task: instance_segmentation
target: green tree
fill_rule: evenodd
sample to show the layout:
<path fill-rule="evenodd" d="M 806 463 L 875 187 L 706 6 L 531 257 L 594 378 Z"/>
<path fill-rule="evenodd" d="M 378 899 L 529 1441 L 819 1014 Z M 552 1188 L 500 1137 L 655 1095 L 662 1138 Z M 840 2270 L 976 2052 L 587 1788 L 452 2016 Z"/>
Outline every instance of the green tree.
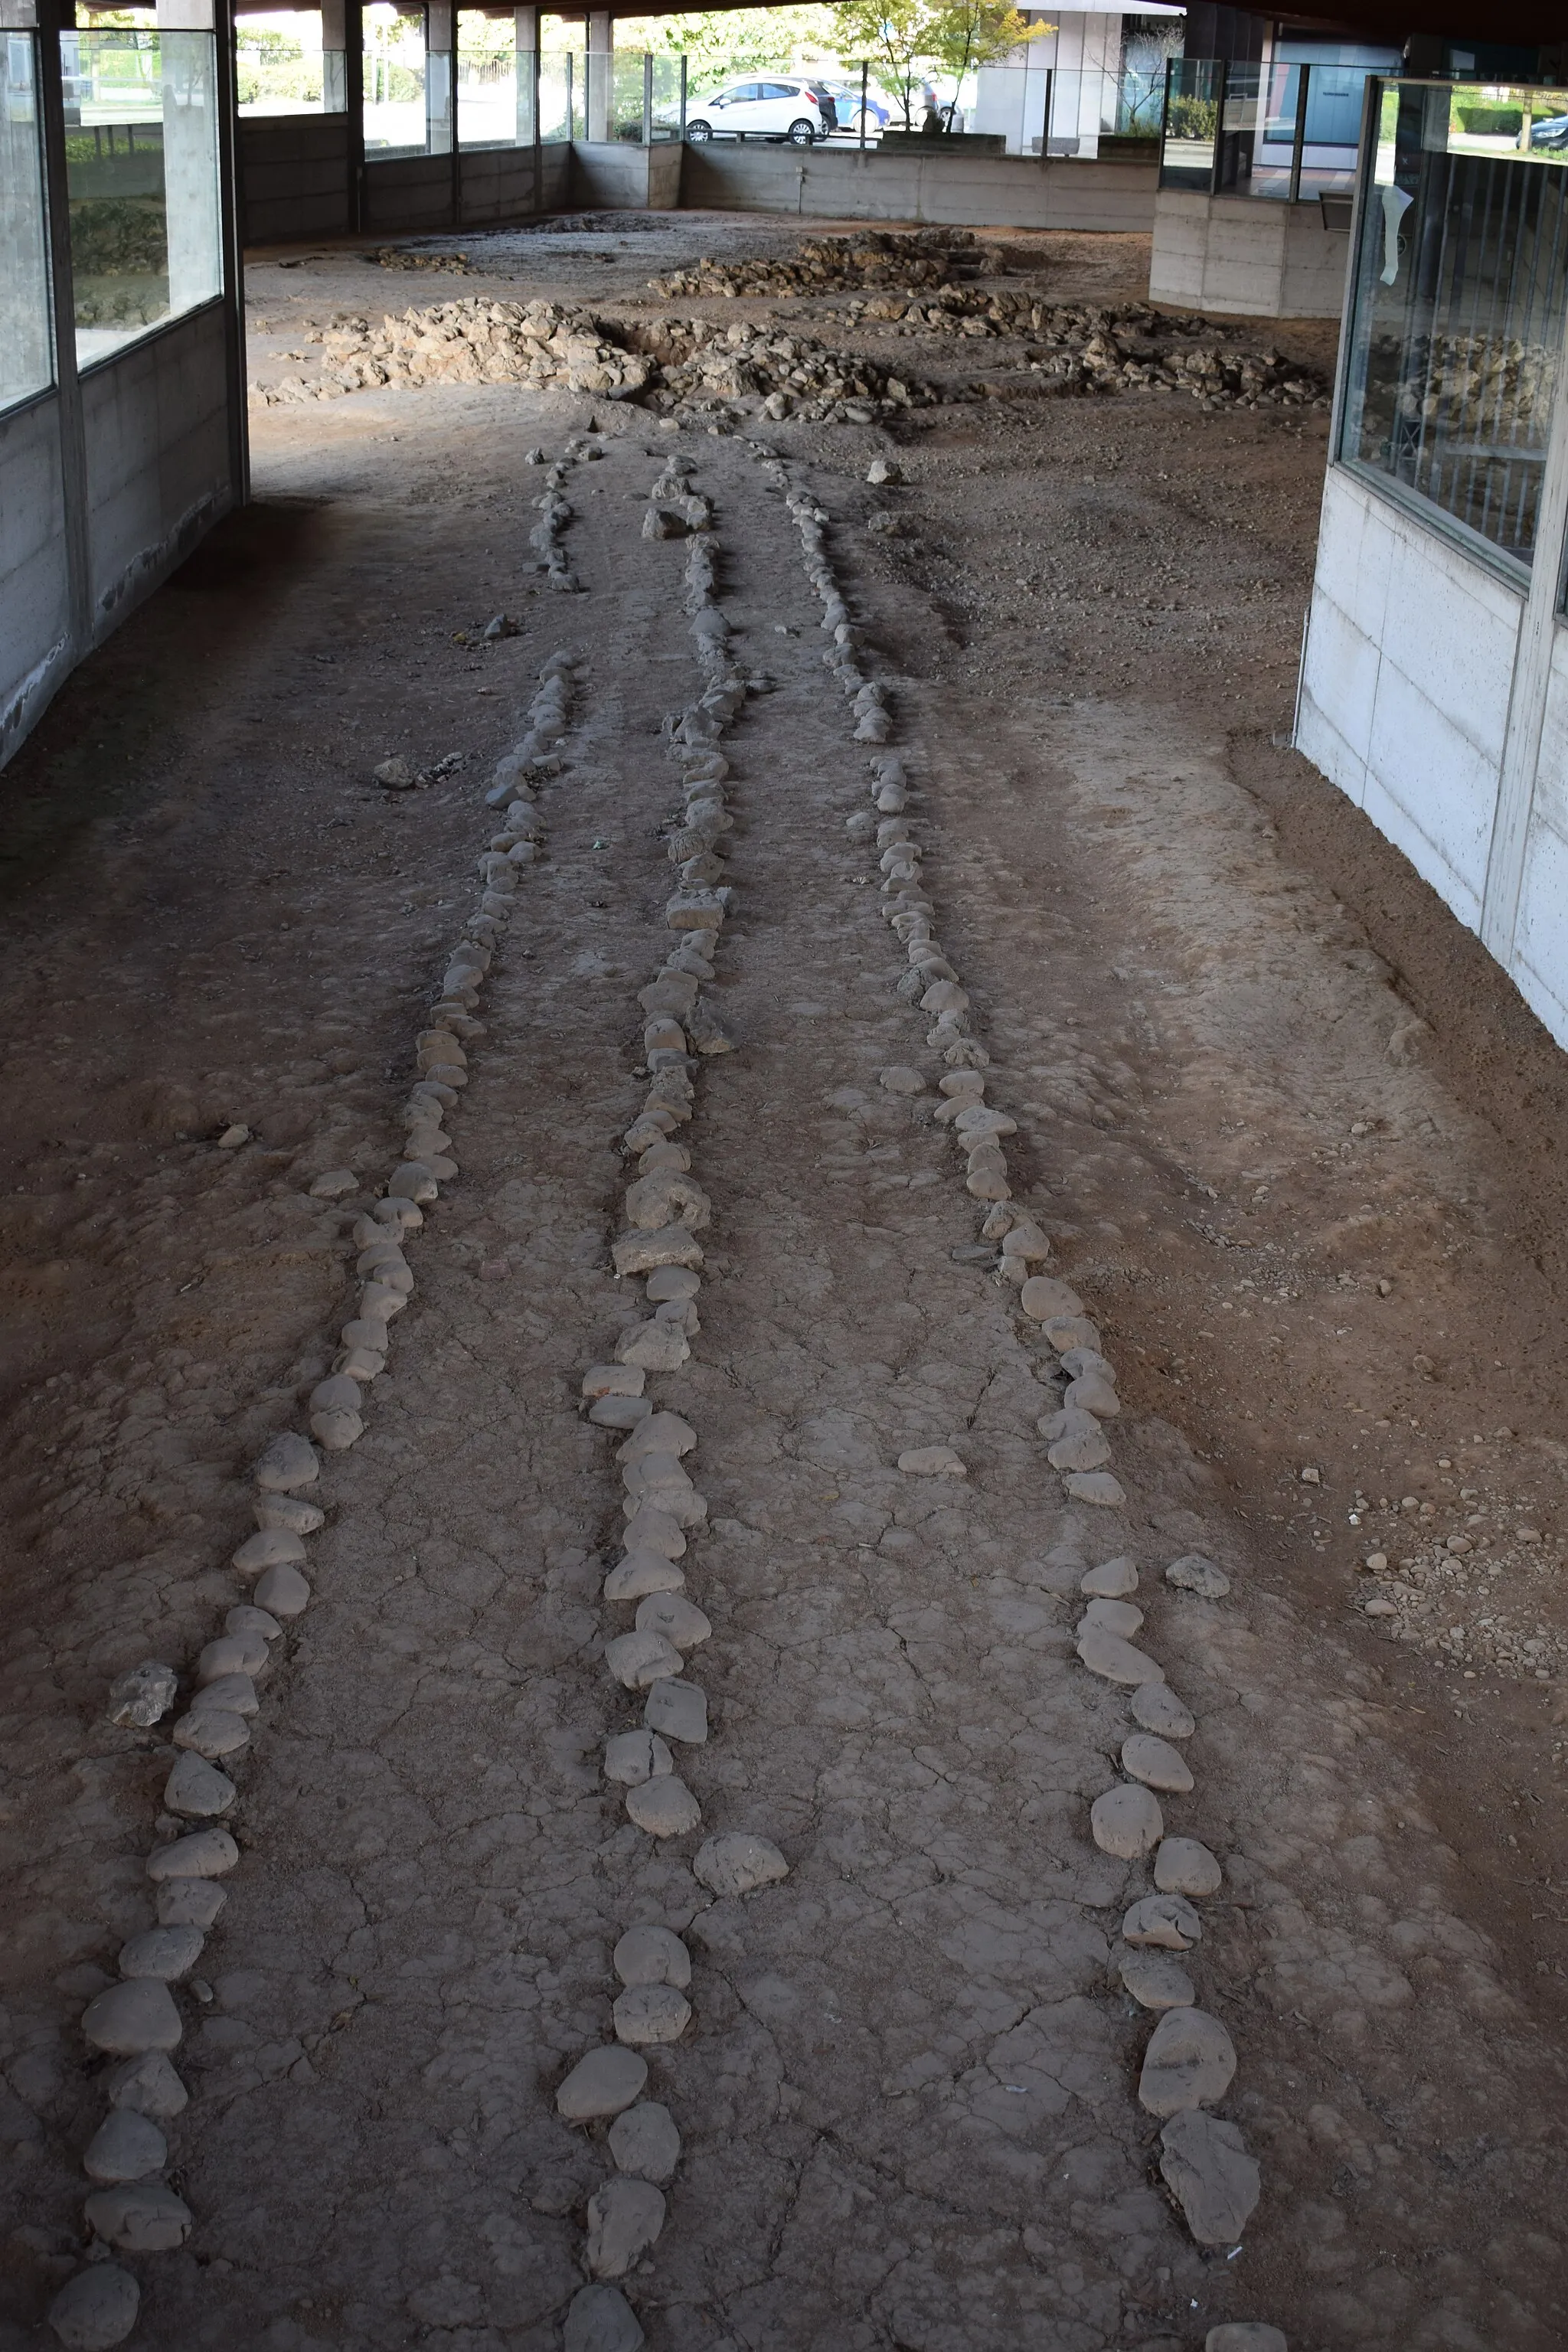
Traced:
<path fill-rule="evenodd" d="M 912 128 L 912 92 L 928 69 L 938 69 L 961 80 L 972 69 L 995 61 L 1057 28 L 1047 24 L 1029 25 L 1009 0 L 841 0 L 835 12 L 838 52 L 845 58 L 865 58 L 874 63 L 880 84 L 900 103 L 906 129 Z"/>
<path fill-rule="evenodd" d="M 688 57 L 689 84 L 710 87 L 733 73 L 787 70 L 803 62 L 825 64 L 835 56 L 835 9 L 826 5 L 797 5 L 617 21 L 614 31 L 616 47 Z"/>

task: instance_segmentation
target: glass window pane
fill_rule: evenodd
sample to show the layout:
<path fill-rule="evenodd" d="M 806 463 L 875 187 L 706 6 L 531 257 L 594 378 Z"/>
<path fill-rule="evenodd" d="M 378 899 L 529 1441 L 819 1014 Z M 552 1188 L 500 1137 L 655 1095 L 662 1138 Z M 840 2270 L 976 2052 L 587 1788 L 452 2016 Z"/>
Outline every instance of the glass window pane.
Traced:
<path fill-rule="evenodd" d="M 235 24 L 237 112 L 243 117 L 343 111 L 345 100 L 342 50 L 324 52 L 321 10 L 278 10 L 237 15 Z"/>
<path fill-rule="evenodd" d="M 223 280 L 218 188 L 214 39 L 210 33 L 142 26 L 59 35 L 66 100 L 68 185 L 78 363 L 89 365 L 156 326 L 222 293 Z"/>
<path fill-rule="evenodd" d="M 48 257 L 41 166 L 35 36 L 27 32 L 0 31 L 0 408 L 8 407 L 50 387 L 54 380 Z"/>
<path fill-rule="evenodd" d="M 463 148 L 490 148 L 531 143 L 531 125 L 528 121 L 527 71 L 531 60 L 519 58 L 514 11 L 497 16 L 479 9 L 463 9 L 458 15 L 457 87 L 458 140 Z"/>
<path fill-rule="evenodd" d="M 541 54 L 539 90 L 540 136 L 542 142 L 563 142 L 574 137 L 573 118 L 580 100 L 581 57 L 568 51 L 555 50 Z"/>
<path fill-rule="evenodd" d="M 374 0 L 363 9 L 363 129 L 365 155 L 373 159 L 429 152 L 426 85 L 427 67 L 426 14 L 423 5 L 395 5 L 395 0 Z"/>
<path fill-rule="evenodd" d="M 1404 81 L 1383 86 L 1377 103 L 1377 138 L 1363 200 L 1341 454 L 1416 493 L 1459 525 L 1524 564 L 1531 562 L 1568 286 L 1568 153 L 1554 142 L 1564 114 L 1559 90 L 1496 90 Z"/>
<path fill-rule="evenodd" d="M 1183 58 L 1173 63 L 1167 113 L 1163 131 L 1160 185 L 1208 191 L 1212 184 L 1215 161 L 1223 64 L 1214 59 Z"/>

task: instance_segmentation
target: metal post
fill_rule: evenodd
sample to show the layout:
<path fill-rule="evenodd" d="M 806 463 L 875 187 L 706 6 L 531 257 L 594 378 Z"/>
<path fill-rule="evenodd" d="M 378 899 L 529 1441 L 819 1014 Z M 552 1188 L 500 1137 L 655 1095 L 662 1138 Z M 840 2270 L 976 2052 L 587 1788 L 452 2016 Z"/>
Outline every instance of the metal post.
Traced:
<path fill-rule="evenodd" d="M 1220 60 L 1218 76 L 1218 95 L 1209 190 L 1211 198 L 1218 194 L 1221 184 L 1225 128 L 1226 85 L 1228 78 L 1228 61 Z"/>
<path fill-rule="evenodd" d="M 343 14 L 343 71 L 345 118 L 345 165 L 347 175 L 347 227 L 350 234 L 362 234 L 366 226 L 367 190 L 364 143 L 364 37 L 361 0 L 345 0 Z"/>
<path fill-rule="evenodd" d="M 1300 202 L 1305 140 L 1309 80 L 1311 68 L 1306 62 L 1298 66 L 1299 83 L 1288 200 L 1293 205 Z"/>
<path fill-rule="evenodd" d="M 570 48 L 564 52 L 565 65 L 565 107 L 566 138 L 569 145 L 575 134 L 575 125 L 574 87 L 574 53 Z"/>
<path fill-rule="evenodd" d="M 645 51 L 643 60 L 643 89 L 642 141 L 645 147 L 651 146 L 653 140 L 654 58 L 652 51 Z"/>
<path fill-rule="evenodd" d="M 81 396 L 77 364 L 60 35 L 74 26 L 74 9 L 45 4 L 38 10 L 37 67 L 50 254 L 55 339 L 55 362 L 64 526 L 72 656 L 79 660 L 90 648 L 92 641 L 91 567 L 88 517 L 88 478 Z"/>
<path fill-rule="evenodd" d="M 1046 80 L 1041 142 L 1041 161 L 1043 169 L 1049 158 L 1049 142 L 1056 69 L 1054 66 L 1046 68 Z"/>
<path fill-rule="evenodd" d="M 236 507 L 248 503 L 250 490 L 247 373 L 243 294 L 243 232 L 241 164 L 238 152 L 234 10 L 230 0 L 220 0 L 214 11 L 216 123 L 220 199 L 220 248 L 222 258 L 226 373 L 228 378 L 230 470 Z"/>
<path fill-rule="evenodd" d="M 688 96 L 688 58 L 683 52 L 679 61 L 679 136 L 681 143 L 685 144 L 686 135 Z"/>
<path fill-rule="evenodd" d="M 863 153 L 866 147 L 866 121 L 868 84 L 868 60 L 862 60 L 860 78 L 860 102 L 858 146 Z"/>

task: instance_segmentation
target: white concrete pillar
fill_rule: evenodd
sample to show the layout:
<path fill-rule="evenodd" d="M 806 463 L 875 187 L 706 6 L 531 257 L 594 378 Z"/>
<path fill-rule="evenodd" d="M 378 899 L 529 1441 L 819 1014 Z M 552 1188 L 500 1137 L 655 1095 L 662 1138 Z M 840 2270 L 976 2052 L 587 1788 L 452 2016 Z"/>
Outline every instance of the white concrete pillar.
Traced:
<path fill-rule="evenodd" d="M 586 17 L 587 76 L 586 135 L 589 142 L 607 140 L 610 135 L 612 113 L 613 57 L 613 16 L 610 12 L 589 10 Z"/>

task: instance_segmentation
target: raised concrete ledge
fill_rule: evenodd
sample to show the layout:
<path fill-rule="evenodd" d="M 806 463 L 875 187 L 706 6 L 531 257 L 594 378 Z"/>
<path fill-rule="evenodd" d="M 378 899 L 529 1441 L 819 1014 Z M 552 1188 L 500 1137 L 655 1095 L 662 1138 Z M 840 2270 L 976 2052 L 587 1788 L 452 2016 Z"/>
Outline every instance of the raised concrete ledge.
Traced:
<path fill-rule="evenodd" d="M 682 200 L 688 206 L 932 225 L 1149 232 L 1153 224 L 1156 170 L 1152 164 L 942 154 L 879 154 L 875 150 L 713 144 L 687 149 Z"/>
<path fill-rule="evenodd" d="M 1212 196 L 1186 190 L 1160 189 L 1154 202 L 1150 299 L 1169 306 L 1199 309 L 1220 316 L 1340 317 L 1350 243 L 1347 234 L 1324 228 L 1318 201 L 1295 205 L 1257 197 Z"/>

